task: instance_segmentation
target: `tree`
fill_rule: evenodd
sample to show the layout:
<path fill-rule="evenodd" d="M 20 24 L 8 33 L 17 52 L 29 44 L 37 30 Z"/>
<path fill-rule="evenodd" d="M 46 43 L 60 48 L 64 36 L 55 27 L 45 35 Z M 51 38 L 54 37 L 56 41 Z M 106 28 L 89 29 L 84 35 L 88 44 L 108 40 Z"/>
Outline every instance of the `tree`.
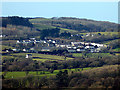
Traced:
<path fill-rule="evenodd" d="M 65 37 L 66 38 L 71 37 L 71 33 L 64 31 L 66 32 L 61 33 L 60 35 L 61 37 Z"/>
<path fill-rule="evenodd" d="M 44 39 L 46 38 L 44 37 L 49 37 L 47 36 L 54 37 L 58 37 L 59 35 L 60 29 L 59 28 L 56 28 L 52 29 L 46 29 L 42 30 L 40 34 L 42 36 L 39 38 Z"/>
<path fill-rule="evenodd" d="M 32 27 L 34 26 L 30 23 L 28 18 L 26 18 L 15 16 L 11 16 L 13 17 L 3 17 L 2 20 L 2 25 L 3 27 L 7 27 L 7 24 L 18 25 L 27 26 L 28 27 Z"/>
<path fill-rule="evenodd" d="M 57 86 L 60 87 L 67 87 L 68 85 L 68 71 L 66 69 L 64 72 L 60 71 L 59 72 L 56 76 L 57 81 L 56 82 Z"/>
<path fill-rule="evenodd" d="M 29 71 L 25 71 L 26 75 L 26 77 L 29 73 Z"/>

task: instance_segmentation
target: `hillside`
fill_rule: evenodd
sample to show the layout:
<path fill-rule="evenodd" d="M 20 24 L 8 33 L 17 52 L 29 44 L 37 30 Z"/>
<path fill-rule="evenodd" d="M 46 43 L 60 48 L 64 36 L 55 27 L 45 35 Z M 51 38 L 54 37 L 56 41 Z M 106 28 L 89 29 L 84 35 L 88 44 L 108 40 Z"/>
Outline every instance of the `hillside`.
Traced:
<path fill-rule="evenodd" d="M 2 20 L 2 34 L 8 36 L 3 38 L 5 40 L 11 39 L 12 40 L 19 39 L 23 39 L 32 38 L 32 37 L 40 39 L 44 39 L 47 37 L 52 37 L 52 39 L 57 37 L 58 38 L 70 39 L 79 40 L 83 40 L 89 42 L 101 42 L 110 40 L 119 39 L 118 32 L 118 24 L 109 22 L 99 21 L 90 20 L 86 19 L 82 19 L 69 17 L 65 17 L 55 18 L 57 17 L 49 18 L 40 18 L 42 17 L 36 18 L 27 18 L 15 16 L 11 16 L 13 17 L 3 17 Z M 88 37 L 86 37 L 87 33 L 88 35 L 90 31 L 91 33 L 92 34 Z M 1 17 L 0 19 L 1 21 Z"/>
<path fill-rule="evenodd" d="M 37 18 L 29 19 L 29 21 L 33 24 L 35 25 L 33 26 L 43 25 L 47 27 L 47 28 L 51 27 L 50 28 L 58 27 L 63 28 L 70 29 L 81 32 L 117 32 L 118 30 L 118 24 L 109 22 L 101 21 L 97 21 L 85 19 L 74 18 L 70 17 L 62 17 L 58 18 L 55 17 L 51 18 L 47 19 L 49 18 Z"/>
<path fill-rule="evenodd" d="M 12 17 L 4 17 L 0 18 L 0 23 L 2 20 L 2 25 L 1 23 L 2 27 L 2 34 L 6 37 L 1 38 L 4 40 L 7 40 L 12 39 L 10 40 L 21 39 L 26 39 L 32 37 L 39 36 L 40 32 L 38 31 L 34 28 L 32 23 L 28 21 L 30 20 L 27 18 L 15 16 L 10 16 Z"/>
<path fill-rule="evenodd" d="M 27 18 L 15 16 L 11 16 L 13 17 L 2 17 L 2 27 L 7 27 L 7 25 L 23 26 L 27 27 L 34 28 L 41 30 L 46 29 L 52 29 L 58 27 L 61 29 L 61 33 L 63 31 L 69 30 L 69 31 L 74 33 L 75 32 L 84 32 L 82 33 L 89 32 L 117 32 L 118 30 L 118 24 L 109 22 L 101 21 L 96 21 L 92 20 L 84 19 L 69 17 L 63 17 L 55 18 L 57 17 L 49 18 Z M 0 20 L 1 22 L 1 17 Z"/>

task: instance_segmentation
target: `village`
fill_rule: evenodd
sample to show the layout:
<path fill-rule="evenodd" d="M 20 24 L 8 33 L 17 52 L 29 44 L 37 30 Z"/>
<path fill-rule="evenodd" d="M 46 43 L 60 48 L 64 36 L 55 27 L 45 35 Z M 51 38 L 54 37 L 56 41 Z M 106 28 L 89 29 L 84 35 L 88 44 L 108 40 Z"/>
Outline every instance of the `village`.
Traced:
<path fill-rule="evenodd" d="M 19 52 L 34 53 L 38 53 L 39 51 L 44 52 L 49 52 L 55 50 L 62 50 L 60 49 L 64 50 L 63 49 L 68 51 L 68 53 L 77 53 L 86 52 L 84 51 L 91 53 L 98 53 L 103 49 L 107 48 L 109 46 L 102 44 L 94 43 L 92 43 L 88 42 L 90 43 L 84 42 L 75 42 L 71 41 L 73 42 L 68 42 L 57 40 L 48 39 L 44 40 L 36 40 L 35 38 L 31 38 L 28 40 L 17 40 L 16 45 L 19 45 L 19 47 L 20 48 L 15 48 L 11 50 L 12 49 L 6 49 L 3 51 L 9 52 L 10 50 L 15 52 Z M 21 45 L 22 45 L 22 49 L 20 46 Z"/>

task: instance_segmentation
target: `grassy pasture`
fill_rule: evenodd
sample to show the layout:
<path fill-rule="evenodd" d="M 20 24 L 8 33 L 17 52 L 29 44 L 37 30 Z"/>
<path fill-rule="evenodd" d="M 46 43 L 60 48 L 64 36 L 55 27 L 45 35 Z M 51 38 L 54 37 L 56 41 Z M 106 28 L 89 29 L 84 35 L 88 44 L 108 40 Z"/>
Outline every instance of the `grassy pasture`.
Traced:
<path fill-rule="evenodd" d="M 36 26 L 36 28 L 41 30 L 46 29 L 51 29 L 56 27 L 51 26 L 38 23 L 34 23 L 35 24 L 33 24 L 35 28 Z"/>
<path fill-rule="evenodd" d="M 88 53 L 87 56 L 90 57 L 101 57 L 112 56 L 110 53 Z"/>
<path fill-rule="evenodd" d="M 102 57 L 109 56 L 113 56 L 109 53 L 87 53 L 86 56 L 89 57 Z M 73 53 L 73 56 L 76 57 L 81 57 L 85 55 L 82 53 Z"/>
<path fill-rule="evenodd" d="M 61 29 L 60 32 L 61 33 L 66 32 L 64 31 L 68 32 L 73 33 L 78 33 L 78 31 L 70 29 L 63 28 L 59 28 Z"/>
<path fill-rule="evenodd" d="M 116 32 L 89 32 L 92 34 L 98 34 L 99 33 L 103 35 L 103 34 L 106 35 L 115 35 L 113 34 L 117 35 L 120 34 L 120 33 Z M 79 33 L 85 35 L 89 33 Z"/>
<path fill-rule="evenodd" d="M 116 48 L 114 49 L 112 50 L 114 51 L 118 51 L 116 52 L 120 51 L 120 48 Z"/>
<path fill-rule="evenodd" d="M 14 58 L 14 56 L 2 55 L 2 59 L 4 58 L 8 59 L 7 58 L 11 59 L 9 58 Z"/>
<path fill-rule="evenodd" d="M 53 73 L 51 73 L 47 71 L 29 71 L 28 75 L 27 76 L 29 75 L 42 77 L 45 76 L 49 77 L 52 76 L 56 75 L 59 71 L 69 70 L 68 71 L 69 75 L 72 71 L 75 72 L 81 72 L 79 71 L 84 72 L 91 70 L 98 69 L 105 67 L 108 67 L 109 66 L 108 64 L 108 66 L 98 67 L 91 68 L 93 67 L 80 68 L 68 69 L 54 70 Z M 22 78 L 26 76 L 26 72 L 24 71 L 17 71 L 13 72 L 6 72 L 5 79 L 18 78 Z M 111 65 L 110 66 L 113 66 L 117 66 L 115 65 Z M 5 72 L 2 72 L 3 75 Z"/>
<path fill-rule="evenodd" d="M 0 45 L 1 48 L 2 46 L 2 50 L 6 48 L 7 49 L 12 48 L 10 49 L 14 49 L 14 47 L 4 45 Z"/>
<path fill-rule="evenodd" d="M 16 41 L 18 40 L 2 40 L 2 45 L 7 45 L 12 44 L 16 44 Z"/>
<path fill-rule="evenodd" d="M 38 18 L 34 19 L 29 19 L 29 21 L 33 23 L 34 22 L 45 21 L 46 20 L 50 20 L 52 19 L 42 18 Z"/>
<path fill-rule="evenodd" d="M 43 54 L 31 53 L 33 57 L 34 57 L 33 60 L 35 60 L 44 61 L 42 62 L 49 60 L 53 61 L 56 60 L 65 60 L 65 57 L 64 56 L 50 55 Z M 13 57 L 15 55 L 16 56 L 20 56 L 25 57 L 27 55 L 25 54 L 30 54 L 30 53 L 15 53 L 14 55 L 13 53 Z M 66 60 L 70 60 L 74 58 L 71 58 L 67 57 Z M 38 58 L 35 58 L 36 57 Z"/>
<path fill-rule="evenodd" d="M 47 71 L 37 71 L 39 72 L 35 71 L 31 71 L 27 74 L 29 75 L 43 77 L 41 76 L 45 76 L 49 77 L 57 74 L 60 70 L 55 70 L 53 71 L 55 72 L 51 73 Z M 14 72 L 6 72 L 5 78 L 7 79 L 14 78 L 22 78 L 26 76 L 26 72 L 24 71 L 16 71 Z M 71 71 L 77 72 L 82 71 L 82 69 L 80 68 L 76 68 L 74 69 L 63 69 L 60 71 L 68 70 L 68 73 L 73 72 Z M 86 67 L 88 68 L 83 68 L 83 71 L 86 70 L 88 70 L 92 68 L 90 67 Z M 5 72 L 2 72 L 3 75 Z M 80 71 L 78 71 L 78 70 L 79 70 Z"/>
<path fill-rule="evenodd" d="M 82 57 L 83 55 L 83 53 L 73 53 L 72 55 L 75 57 Z"/>

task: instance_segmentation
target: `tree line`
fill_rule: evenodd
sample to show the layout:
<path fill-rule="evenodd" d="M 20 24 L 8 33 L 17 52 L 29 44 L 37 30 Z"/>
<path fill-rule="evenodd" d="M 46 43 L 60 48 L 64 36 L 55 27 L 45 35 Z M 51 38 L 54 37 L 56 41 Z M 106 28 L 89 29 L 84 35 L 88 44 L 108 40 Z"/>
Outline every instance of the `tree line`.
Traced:
<path fill-rule="evenodd" d="M 120 56 L 116 56 L 112 55 L 113 56 L 95 57 L 90 57 L 92 58 L 88 57 L 87 59 L 87 55 L 85 58 L 84 56 L 77 58 L 72 59 L 74 60 L 66 60 L 50 61 L 50 60 L 43 62 L 35 60 L 29 59 L 27 59 L 23 56 L 15 57 L 17 56 L 12 57 L 8 56 L 9 57 L 3 57 L 2 62 L 2 70 L 5 71 L 41 71 L 41 70 L 45 71 L 43 70 L 48 71 L 62 69 L 67 69 L 78 68 L 93 67 L 100 67 L 104 65 L 111 65 L 120 64 L 118 59 L 119 57 Z M 66 55 L 65 58 L 67 57 Z"/>
<path fill-rule="evenodd" d="M 33 26 L 29 21 L 29 19 L 27 18 L 25 18 L 17 16 L 10 16 L 8 17 L 2 17 L 2 27 L 7 27 L 8 24 L 15 25 L 20 25 L 30 27 L 32 28 Z"/>
<path fill-rule="evenodd" d="M 115 90 L 119 90 L 120 88 L 120 79 L 119 74 L 120 74 L 119 70 L 117 73 L 116 69 L 117 71 L 119 67 L 118 65 L 112 65 L 110 66 L 106 66 L 99 68 L 89 70 L 85 71 L 80 71 L 76 73 L 76 72 L 69 73 L 68 70 L 60 71 L 54 76 L 48 77 L 46 76 L 40 77 L 29 75 L 25 76 L 27 77 L 16 79 L 3 79 L 2 86 L 3 84 L 3 89 L 8 88 L 20 88 L 18 89 L 27 88 L 25 89 L 29 88 L 42 89 L 44 88 L 48 89 L 54 89 L 58 88 L 63 89 L 72 89 L 70 88 L 79 89 L 89 89 L 87 88 L 94 89 L 110 89 L 108 88 Z"/>

